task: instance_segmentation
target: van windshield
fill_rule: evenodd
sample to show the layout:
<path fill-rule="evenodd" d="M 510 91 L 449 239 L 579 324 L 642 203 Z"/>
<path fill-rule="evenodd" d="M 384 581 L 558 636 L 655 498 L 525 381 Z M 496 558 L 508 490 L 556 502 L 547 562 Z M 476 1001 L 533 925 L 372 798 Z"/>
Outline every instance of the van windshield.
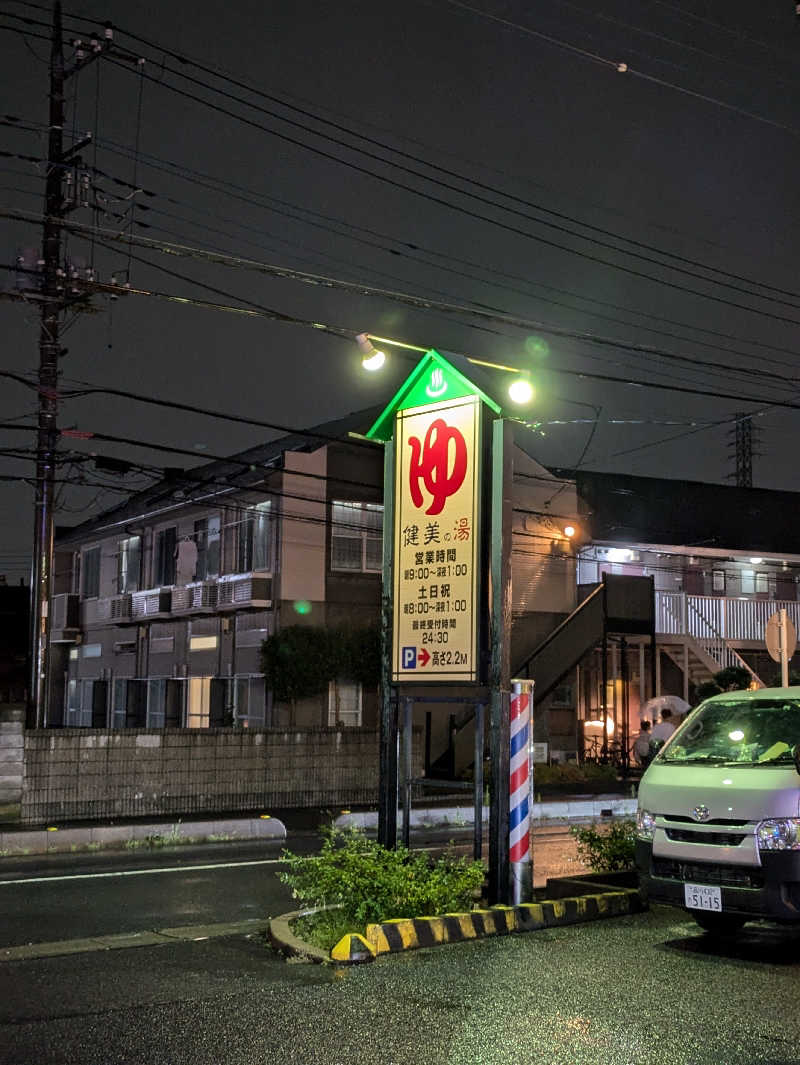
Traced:
<path fill-rule="evenodd" d="M 667 746 L 657 757 L 659 762 L 753 765 L 793 764 L 792 750 L 800 741 L 800 700 L 771 698 L 739 700 L 733 698 L 722 701 L 706 701 L 676 732 Z"/>

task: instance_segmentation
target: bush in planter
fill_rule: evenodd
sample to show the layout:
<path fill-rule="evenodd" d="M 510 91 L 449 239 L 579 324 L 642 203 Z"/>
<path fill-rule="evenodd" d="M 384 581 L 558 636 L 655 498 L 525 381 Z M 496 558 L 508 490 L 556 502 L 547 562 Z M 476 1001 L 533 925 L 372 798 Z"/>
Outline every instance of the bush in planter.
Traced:
<path fill-rule="evenodd" d="M 607 829 L 601 830 L 594 824 L 588 827 L 574 826 L 570 827 L 570 834 L 577 840 L 577 849 L 580 860 L 595 872 L 617 872 L 631 870 L 634 866 L 636 831 L 636 821 L 627 819 L 612 822 Z"/>
<path fill-rule="evenodd" d="M 300 932 L 321 947 L 329 948 L 348 931 L 363 931 L 365 924 L 396 918 L 434 915 L 471 909 L 475 895 L 484 883 L 483 863 L 447 854 L 433 861 L 425 854 L 415 854 L 402 847 L 390 850 L 356 830 L 344 831 L 332 826 L 324 831 L 323 847 L 317 856 L 300 856 L 284 850 L 289 869 L 278 876 L 304 908 L 336 906 L 338 910 L 335 920 L 329 912 L 305 918 Z"/>
<path fill-rule="evenodd" d="M 614 766 L 590 764 L 579 766 L 573 763 L 548 765 L 535 765 L 534 770 L 534 787 L 536 792 L 552 790 L 566 790 L 587 787 L 593 787 L 600 791 L 612 789 L 617 785 L 617 773 Z"/>

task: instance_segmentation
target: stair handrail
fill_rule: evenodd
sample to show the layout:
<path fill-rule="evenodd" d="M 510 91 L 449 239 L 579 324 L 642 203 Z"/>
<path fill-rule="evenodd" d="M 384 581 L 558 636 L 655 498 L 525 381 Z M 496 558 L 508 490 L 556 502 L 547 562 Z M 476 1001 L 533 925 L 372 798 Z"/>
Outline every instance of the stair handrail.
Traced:
<path fill-rule="evenodd" d="M 545 639 L 541 641 L 520 667 L 513 672 L 515 676 L 530 677 L 529 670 L 532 661 L 546 646 L 559 637 L 560 633 L 569 625 L 575 616 L 597 597 L 603 594 L 604 587 L 603 583 L 599 583 L 568 615 Z"/>

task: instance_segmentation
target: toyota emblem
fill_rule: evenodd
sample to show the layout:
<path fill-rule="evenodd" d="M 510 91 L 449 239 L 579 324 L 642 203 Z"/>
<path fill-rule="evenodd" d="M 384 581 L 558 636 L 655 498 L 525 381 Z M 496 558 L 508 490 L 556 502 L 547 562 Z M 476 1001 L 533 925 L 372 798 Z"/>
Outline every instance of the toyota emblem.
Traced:
<path fill-rule="evenodd" d="M 692 811 L 692 815 L 695 821 L 700 822 L 705 822 L 709 820 L 710 812 L 707 806 L 703 805 L 697 805 Z"/>

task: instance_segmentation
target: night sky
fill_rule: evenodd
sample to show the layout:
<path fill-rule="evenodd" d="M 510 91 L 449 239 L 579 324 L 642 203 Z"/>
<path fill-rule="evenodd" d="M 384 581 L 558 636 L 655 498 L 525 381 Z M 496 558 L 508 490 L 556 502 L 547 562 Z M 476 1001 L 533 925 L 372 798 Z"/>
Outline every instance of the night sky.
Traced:
<path fill-rule="evenodd" d="M 792 3 L 737 0 L 586 0 L 499 0 L 311 3 L 300 0 L 148 3 L 76 0 L 64 10 L 66 41 L 114 23 L 116 49 L 67 83 L 67 142 L 91 129 L 98 145 L 83 153 L 105 213 L 76 209 L 70 220 L 164 243 L 182 244 L 485 311 L 483 320 L 206 262 L 69 236 L 69 260 L 144 289 L 231 306 L 256 306 L 347 331 L 362 331 L 531 368 L 538 395 L 527 416 L 541 424 L 542 463 L 722 483 L 733 471 L 730 434 L 736 410 L 758 412 L 754 485 L 800 491 L 794 444 L 798 412 L 770 404 L 800 402 L 800 281 L 796 276 L 800 19 Z M 110 386 L 299 428 L 386 401 L 411 365 L 396 353 L 383 375 L 366 376 L 351 342 L 306 327 L 133 295 L 112 302 L 100 296 L 64 332 L 63 387 Z M 76 524 L 152 478 L 100 474 L 84 458 L 89 451 L 133 459 L 151 474 L 270 439 L 268 430 L 91 395 L 64 399 L 60 425 L 189 450 L 196 456 L 70 438 L 58 478 L 87 485 L 65 487 L 58 524 Z M 46 149 L 49 3 L 5 2 L 0 16 L 5 124 L 0 127 L 0 203 L 4 212 L 29 212 L 31 222 L 0 218 L 4 264 L 40 243 L 44 164 Z M 26 482 L 0 481 L 0 573 L 27 577 L 33 492 Z M 38 308 L 0 300 L 4 369 L 30 375 L 38 364 Z M 0 389 L 0 421 L 32 425 L 36 393 L 6 380 Z M 31 459 L 3 453 L 0 475 L 31 476 Z M 0 449 L 31 449 L 35 434 L 5 429 Z M 603 374 L 639 384 L 597 381 L 579 374 Z M 14 291 L 15 274 L 5 270 L 0 289 Z M 708 395 L 649 388 L 655 382 Z"/>

